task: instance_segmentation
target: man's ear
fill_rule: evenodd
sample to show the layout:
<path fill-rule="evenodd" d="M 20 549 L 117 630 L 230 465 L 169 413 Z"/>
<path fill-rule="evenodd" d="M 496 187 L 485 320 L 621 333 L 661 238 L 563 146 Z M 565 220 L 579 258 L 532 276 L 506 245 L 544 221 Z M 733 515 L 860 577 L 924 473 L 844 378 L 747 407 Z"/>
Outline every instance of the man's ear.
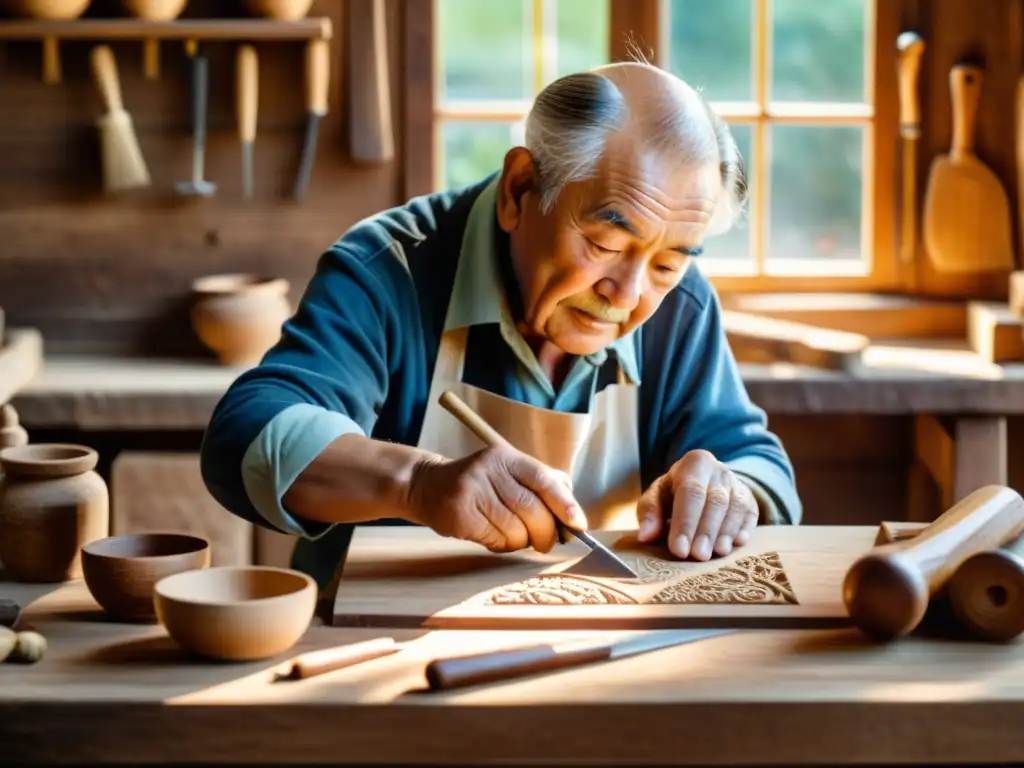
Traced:
<path fill-rule="evenodd" d="M 528 203 L 530 194 L 536 191 L 535 163 L 529 150 L 523 147 L 514 147 L 506 154 L 501 177 L 499 181 L 497 200 L 497 213 L 499 224 L 504 231 L 510 233 L 518 228 Z"/>

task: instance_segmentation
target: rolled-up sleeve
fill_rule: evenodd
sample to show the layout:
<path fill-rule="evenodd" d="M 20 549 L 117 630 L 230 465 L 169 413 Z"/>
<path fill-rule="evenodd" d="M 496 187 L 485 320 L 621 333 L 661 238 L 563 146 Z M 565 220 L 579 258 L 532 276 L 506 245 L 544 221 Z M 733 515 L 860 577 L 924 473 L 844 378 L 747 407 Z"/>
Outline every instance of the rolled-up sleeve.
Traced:
<path fill-rule="evenodd" d="M 281 339 L 255 368 L 245 372 L 234 382 L 215 408 L 201 447 L 201 471 L 208 490 L 229 511 L 252 522 L 283 532 L 315 539 L 330 530 L 329 524 L 301 519 L 286 509 L 281 501 L 292 483 L 326 447 L 343 434 L 370 434 L 389 390 L 400 333 L 399 303 L 415 306 L 415 292 L 402 260 L 392 257 L 393 244 L 377 244 L 376 248 L 355 247 L 343 238 L 323 255 L 293 317 L 284 324 Z"/>
<path fill-rule="evenodd" d="M 749 399 L 721 322 L 721 308 L 716 295 L 709 290 L 705 301 L 686 301 L 677 294 L 675 312 L 680 322 L 665 343 L 665 370 L 661 381 L 663 405 L 658 444 L 664 446 L 664 471 L 691 450 L 706 449 L 727 466 L 750 487 L 759 503 L 762 523 L 798 524 L 802 518 L 802 504 L 797 491 L 792 464 L 778 437 L 768 429 L 766 413 Z"/>

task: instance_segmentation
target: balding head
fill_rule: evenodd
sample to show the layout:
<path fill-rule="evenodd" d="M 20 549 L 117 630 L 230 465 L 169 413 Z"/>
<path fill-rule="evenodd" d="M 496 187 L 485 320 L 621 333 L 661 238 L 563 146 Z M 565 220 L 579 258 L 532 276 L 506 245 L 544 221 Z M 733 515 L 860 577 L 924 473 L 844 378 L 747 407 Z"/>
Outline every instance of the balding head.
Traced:
<path fill-rule="evenodd" d="M 532 154 L 542 183 L 541 207 L 548 211 L 567 184 L 593 177 L 608 152 L 648 152 L 678 171 L 694 170 L 712 163 L 719 168 L 721 181 L 718 199 L 706 233 L 715 235 L 729 229 L 741 213 L 747 194 L 745 168 L 737 147 L 725 123 L 715 115 L 702 95 L 675 75 L 643 62 L 616 62 L 585 73 L 572 74 L 554 81 L 538 95 L 526 123 L 526 146 Z"/>

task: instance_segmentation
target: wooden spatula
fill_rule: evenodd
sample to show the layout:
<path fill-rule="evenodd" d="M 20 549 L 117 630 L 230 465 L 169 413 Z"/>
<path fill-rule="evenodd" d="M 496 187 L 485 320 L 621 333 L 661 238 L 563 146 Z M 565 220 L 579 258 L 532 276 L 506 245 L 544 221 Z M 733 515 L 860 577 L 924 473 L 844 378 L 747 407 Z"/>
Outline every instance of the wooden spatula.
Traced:
<path fill-rule="evenodd" d="M 977 157 L 973 152 L 976 116 L 983 75 L 981 67 L 961 63 L 953 67 L 950 76 L 953 127 L 952 146 L 949 154 L 936 157 L 931 166 L 924 206 L 923 236 L 929 257 L 938 271 L 948 273 L 982 272 L 1011 270 L 1014 264 L 1009 200 L 999 180 Z"/>

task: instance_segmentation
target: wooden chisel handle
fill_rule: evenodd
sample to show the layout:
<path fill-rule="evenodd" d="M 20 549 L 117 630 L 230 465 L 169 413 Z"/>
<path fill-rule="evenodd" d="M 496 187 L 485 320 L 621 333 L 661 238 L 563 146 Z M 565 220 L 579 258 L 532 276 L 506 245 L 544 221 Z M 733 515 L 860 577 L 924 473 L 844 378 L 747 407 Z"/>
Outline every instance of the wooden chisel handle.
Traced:
<path fill-rule="evenodd" d="M 114 56 L 110 47 L 106 45 L 96 45 L 91 52 L 91 64 L 93 75 L 109 113 L 118 113 L 123 111 L 123 105 L 118 73 Z"/>
<path fill-rule="evenodd" d="M 843 585 L 843 598 L 851 620 L 865 633 L 884 640 L 912 632 L 924 617 L 931 598 L 944 588 L 962 561 L 978 552 L 999 547 L 1024 532 L 1024 499 L 1014 490 L 1005 486 L 993 485 L 978 489 L 953 506 L 913 538 L 876 547 L 853 564 L 847 573 Z"/>
<path fill-rule="evenodd" d="M 510 443 L 495 430 L 482 418 L 465 404 L 457 395 L 450 391 L 446 391 L 439 398 L 439 403 L 487 445 L 491 447 L 511 447 Z"/>
<path fill-rule="evenodd" d="M 307 110 L 311 113 L 321 117 L 327 114 L 328 108 L 328 102 L 330 54 L 328 40 L 316 39 L 307 43 L 305 60 L 306 76 L 306 90 Z"/>
<path fill-rule="evenodd" d="M 434 690 L 447 689 L 512 678 L 611 658 L 612 646 L 601 645 L 561 649 L 548 643 L 515 649 L 433 660 L 427 666 L 425 672 L 428 684 Z"/>
<path fill-rule="evenodd" d="M 908 31 L 900 34 L 897 39 L 898 65 L 899 122 L 901 135 L 905 138 L 918 138 L 920 131 L 920 110 L 918 84 L 921 61 L 925 48 L 924 40 L 916 32 Z"/>
<path fill-rule="evenodd" d="M 983 76 L 983 70 L 977 65 L 960 64 L 952 67 L 950 74 L 951 97 L 953 116 L 953 135 L 950 155 L 954 159 L 974 153 L 976 115 L 980 98 Z"/>
<path fill-rule="evenodd" d="M 237 49 L 236 72 L 236 114 L 240 141 L 250 143 L 255 140 L 257 123 L 258 105 L 258 58 L 255 48 L 251 45 L 242 45 Z"/>

